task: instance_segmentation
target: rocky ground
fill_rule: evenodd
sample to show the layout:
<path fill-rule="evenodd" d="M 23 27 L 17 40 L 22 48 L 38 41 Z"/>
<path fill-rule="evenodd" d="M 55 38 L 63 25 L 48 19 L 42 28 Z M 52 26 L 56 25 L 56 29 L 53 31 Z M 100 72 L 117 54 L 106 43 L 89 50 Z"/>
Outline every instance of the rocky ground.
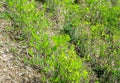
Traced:
<path fill-rule="evenodd" d="M 39 83 L 40 81 L 40 74 L 38 74 L 36 70 L 33 69 L 30 65 L 24 64 L 23 59 L 20 55 L 21 52 L 22 54 L 23 48 L 19 46 L 19 43 L 17 43 L 11 40 L 9 36 L 6 31 L 6 27 L 9 26 L 11 26 L 11 22 L 4 19 L 0 18 L 0 83 Z M 5 11 L 4 2 L 0 1 L 0 14 Z"/>

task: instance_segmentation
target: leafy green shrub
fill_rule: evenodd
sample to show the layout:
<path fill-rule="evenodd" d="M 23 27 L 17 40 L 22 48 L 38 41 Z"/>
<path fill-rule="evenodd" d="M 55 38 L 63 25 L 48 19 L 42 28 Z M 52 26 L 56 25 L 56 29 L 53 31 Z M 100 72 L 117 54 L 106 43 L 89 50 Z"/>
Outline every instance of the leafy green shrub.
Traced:
<path fill-rule="evenodd" d="M 32 56 L 32 58 L 28 61 L 26 61 L 37 66 L 40 66 L 41 71 L 42 69 L 42 73 L 44 73 L 45 77 L 45 81 L 47 80 L 51 82 L 78 82 L 82 81 L 86 82 L 88 81 L 87 77 L 88 79 L 88 73 L 86 69 L 85 70 L 85 66 L 83 66 L 83 62 L 82 61 L 76 54 L 74 50 L 74 46 L 70 46 L 69 48 L 69 44 L 68 41 L 70 40 L 69 36 L 63 36 L 65 35 L 61 36 L 63 35 L 60 36 L 56 36 L 52 37 L 52 47 L 49 40 L 45 37 L 44 38 L 42 41 L 45 41 L 40 43 L 39 42 L 37 43 L 38 40 L 36 40 L 35 45 L 32 45 L 33 47 L 36 46 L 36 50 L 32 50 L 31 48 L 30 53 Z M 34 43 L 32 42 L 31 42 L 32 44 Z M 35 38 L 37 38 L 36 36 Z M 36 51 L 37 50 L 39 51 Z"/>
<path fill-rule="evenodd" d="M 56 80 L 60 80 L 57 82 L 79 82 L 86 78 L 85 82 L 86 81 L 87 83 L 87 77 L 86 77 L 88 72 L 86 70 L 82 70 L 84 69 L 84 67 L 81 60 L 80 59 L 76 54 L 74 50 L 74 47 L 72 46 L 69 47 L 66 43 L 70 40 L 69 36 L 64 36 L 66 37 L 62 36 L 55 37 L 57 36 L 53 37 L 53 41 L 55 45 L 56 50 L 53 55 L 53 57 L 55 61 L 55 68 L 57 68 L 57 70 L 54 76 L 54 73 L 53 75 Z"/>
<path fill-rule="evenodd" d="M 31 1 L 27 0 L 16 0 L 18 1 L 10 0 L 5 1 L 7 2 L 9 7 L 10 7 L 10 11 L 9 13 L 10 17 L 13 22 L 14 30 L 18 31 L 19 35 L 20 36 L 24 39 L 28 39 L 29 38 L 30 40 L 30 36 L 33 30 L 34 31 L 39 31 L 36 33 L 40 33 L 38 32 L 42 30 L 42 29 L 47 27 L 48 25 L 48 20 L 44 17 L 45 15 L 45 11 L 44 9 L 40 11 L 37 11 L 36 8 L 36 4 L 34 0 Z"/>

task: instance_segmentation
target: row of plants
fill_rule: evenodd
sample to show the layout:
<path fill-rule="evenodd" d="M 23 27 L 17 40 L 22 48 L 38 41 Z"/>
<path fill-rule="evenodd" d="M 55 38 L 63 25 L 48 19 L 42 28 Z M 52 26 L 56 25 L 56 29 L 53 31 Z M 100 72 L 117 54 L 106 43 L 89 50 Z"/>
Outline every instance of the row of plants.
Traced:
<path fill-rule="evenodd" d="M 9 8 L 8 15 L 9 13 L 9 17 L 13 23 L 11 30 L 12 30 L 18 33 L 17 35 L 19 36 L 19 41 L 25 40 L 24 44 L 22 45 L 26 45 L 29 47 L 28 50 L 29 58 L 27 55 L 23 58 L 25 62 L 38 67 L 40 74 L 41 72 L 42 78 L 39 78 L 43 81 L 41 82 L 48 82 L 55 83 L 53 82 L 62 83 L 70 82 L 77 83 L 82 82 L 88 83 L 89 81 L 89 73 L 87 68 L 86 70 L 86 64 L 83 62 L 85 61 L 78 56 L 77 55 L 75 49 L 75 45 L 69 42 L 71 39 L 71 37 L 67 34 L 57 34 L 51 37 L 49 36 L 47 32 L 48 28 L 52 26 L 52 23 L 47 16 L 45 16 L 54 11 L 54 15 L 56 14 L 57 8 L 55 11 L 50 9 L 49 13 L 48 10 L 47 12 L 49 6 L 53 5 L 54 6 L 61 5 L 69 5 L 69 2 L 71 5 L 72 0 L 70 3 L 69 1 L 65 0 L 61 1 L 53 0 L 52 2 L 48 0 L 50 2 L 45 2 L 42 6 L 41 10 L 37 10 L 37 4 L 35 0 L 6 0 L 7 4 Z M 54 3 L 54 5 L 53 4 L 50 3 Z"/>
<path fill-rule="evenodd" d="M 51 8 L 52 11 L 54 7 L 54 12 L 59 12 L 58 8 L 59 6 L 61 10 L 62 8 L 62 13 L 59 14 L 62 16 L 64 16 L 64 25 L 60 25 L 64 27 L 60 30 L 60 34 L 65 34 L 70 36 L 70 40 L 69 42 L 75 45 L 75 48 L 77 55 L 84 59 L 85 59 L 86 63 L 91 69 L 92 70 L 91 73 L 95 73 L 95 77 L 89 79 L 95 82 L 96 80 L 100 82 L 100 83 L 104 83 L 108 82 L 109 83 L 120 82 L 119 75 L 119 67 L 120 69 L 119 60 L 120 59 L 119 55 L 120 49 L 119 51 L 120 43 L 119 45 L 120 39 L 119 29 L 120 25 L 120 0 L 112 1 L 114 0 L 105 1 L 107 0 L 83 0 L 79 1 L 69 0 L 61 1 L 53 0 L 55 1 L 51 1 L 51 3 L 54 2 L 54 6 L 52 5 L 51 4 L 47 5 Z"/>
<path fill-rule="evenodd" d="M 82 3 L 74 4 L 74 2 L 66 6 L 68 11 L 67 12 L 65 15 L 65 20 L 63 28 L 61 31 L 62 32 L 65 34 L 69 35 L 71 38 L 70 42 L 74 44 L 77 54 L 78 55 L 82 58 L 86 59 L 87 64 L 90 64 L 90 67 L 93 73 L 94 72 L 96 75 L 97 79 L 100 83 L 104 83 L 108 82 L 109 83 L 120 82 L 119 76 L 118 74 L 120 70 L 119 69 L 120 67 L 118 58 L 119 60 L 120 58 L 119 56 L 120 50 L 119 51 L 120 43 L 119 45 L 120 39 L 120 33 L 119 35 L 120 28 L 119 30 L 120 24 L 120 5 L 119 7 L 120 1 L 118 0 L 117 2 L 119 3 L 114 4 L 110 1 L 100 0 L 86 0 Z"/>

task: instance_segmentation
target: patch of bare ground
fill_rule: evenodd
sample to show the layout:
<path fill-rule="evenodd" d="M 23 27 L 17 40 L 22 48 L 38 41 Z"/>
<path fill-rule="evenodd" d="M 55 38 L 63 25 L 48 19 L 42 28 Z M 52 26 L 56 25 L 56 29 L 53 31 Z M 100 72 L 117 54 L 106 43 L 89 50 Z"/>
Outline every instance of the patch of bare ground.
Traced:
<path fill-rule="evenodd" d="M 29 65 L 25 64 L 24 65 L 23 59 L 20 55 L 19 57 L 20 53 L 24 52 L 23 51 L 23 48 L 20 48 L 18 43 L 17 45 L 17 43 L 12 41 L 7 34 L 5 30 L 6 26 L 11 26 L 11 22 L 9 22 L 3 19 L 0 19 L 0 83 L 40 83 L 40 81 L 41 75 Z M 0 6 L 0 15 L 3 11 L 4 13 L 5 8 L 2 6 Z M 1 0 L 0 2 L 1 4 Z"/>

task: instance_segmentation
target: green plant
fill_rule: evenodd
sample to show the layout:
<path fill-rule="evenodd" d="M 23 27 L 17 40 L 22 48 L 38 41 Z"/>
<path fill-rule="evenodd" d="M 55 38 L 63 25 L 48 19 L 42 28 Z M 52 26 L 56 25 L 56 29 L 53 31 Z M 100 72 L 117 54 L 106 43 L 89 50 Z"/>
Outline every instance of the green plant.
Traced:
<path fill-rule="evenodd" d="M 40 69 L 42 73 L 44 73 L 45 77 L 44 75 L 45 82 L 47 80 L 51 82 L 76 82 L 85 81 L 82 79 L 87 79 L 85 80 L 87 83 L 88 74 L 87 69 L 86 71 L 85 66 L 83 66 L 82 60 L 77 56 L 74 50 L 74 46 L 70 46 L 70 49 L 69 47 L 68 49 L 69 45 L 68 41 L 70 40 L 69 36 L 65 36 L 65 38 L 63 34 L 63 36 L 56 36 L 52 37 L 52 47 L 49 40 L 48 39 L 46 40 L 47 37 L 44 37 L 44 40 L 41 40 L 45 42 L 38 43 L 36 42 L 34 46 L 32 42 L 32 46 L 37 49 L 36 50 L 36 51 L 31 49 L 29 52 L 32 56 L 31 60 L 26 61 L 37 66 L 40 66 Z M 35 46 L 37 47 L 34 47 Z M 43 48 L 40 48 L 41 47 Z"/>
<path fill-rule="evenodd" d="M 53 55 L 54 61 L 55 61 L 55 65 L 54 65 L 56 69 L 55 68 L 56 73 L 54 74 L 53 75 L 54 79 L 53 80 L 55 79 L 56 82 L 61 82 L 59 83 L 64 82 L 77 82 L 77 83 L 81 81 L 83 81 L 83 79 L 87 77 L 88 72 L 85 70 L 84 71 L 84 66 L 82 65 L 82 61 L 80 59 L 76 54 L 74 50 L 74 48 L 72 45 L 69 49 L 68 47 L 69 43 L 68 45 L 66 44 L 68 40 L 69 41 L 70 40 L 69 36 L 64 37 L 62 36 L 55 37 L 57 36 L 53 37 L 53 41 L 55 45 L 56 50 Z M 87 78 L 86 81 L 87 83 Z"/>

